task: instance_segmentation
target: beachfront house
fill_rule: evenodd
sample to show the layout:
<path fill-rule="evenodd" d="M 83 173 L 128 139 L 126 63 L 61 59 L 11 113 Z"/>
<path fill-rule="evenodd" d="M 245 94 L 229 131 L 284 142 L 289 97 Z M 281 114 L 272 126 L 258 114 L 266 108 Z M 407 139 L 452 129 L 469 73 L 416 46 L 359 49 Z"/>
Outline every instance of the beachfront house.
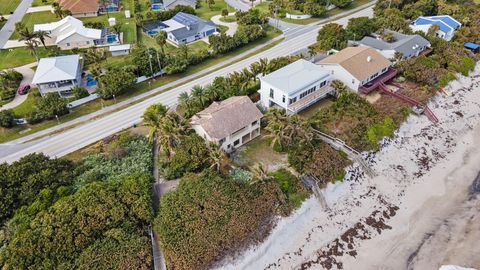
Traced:
<path fill-rule="evenodd" d="M 68 97 L 72 95 L 72 88 L 80 85 L 81 81 L 82 67 L 82 62 L 79 55 L 67 55 L 61 56 L 40 59 L 32 81 L 32 84 L 37 86 L 41 95 L 52 92 L 58 93 L 61 97 Z"/>
<path fill-rule="evenodd" d="M 401 56 L 402 60 L 408 59 L 419 56 L 421 54 L 428 51 L 431 46 L 430 42 L 421 36 L 419 35 L 408 35 L 400 33 L 395 31 L 386 30 L 382 35 L 376 35 L 376 37 L 372 37 L 366 36 L 362 40 L 353 42 L 354 45 L 366 46 L 371 47 L 375 49 L 379 52 L 385 57 L 389 59 L 395 59 L 397 55 Z M 388 41 L 383 38 L 387 35 L 391 35 L 392 40 Z"/>
<path fill-rule="evenodd" d="M 248 96 L 235 96 L 219 102 L 214 102 L 207 108 L 193 116 L 190 123 L 195 132 L 206 141 L 214 143 L 218 145 L 228 153 L 260 135 L 260 120 L 264 116 Z"/>
<path fill-rule="evenodd" d="M 360 46 L 358 47 L 349 47 L 344 49 L 333 55 L 329 56 L 318 63 L 320 67 L 329 71 L 333 79 L 341 81 L 349 88 L 356 92 L 360 91 L 367 94 L 377 88 L 379 84 L 387 81 L 393 78 L 397 74 L 396 70 L 391 68 L 392 64 L 388 59 L 376 50 L 372 48 L 364 46 Z"/>
<path fill-rule="evenodd" d="M 58 4 L 65 10 L 69 10 L 72 14 L 72 16 L 80 18 L 81 17 L 91 17 L 98 16 L 99 13 L 112 12 L 118 11 L 120 8 L 120 0 L 109 0 L 103 5 L 100 1 L 96 0 L 58 0 Z"/>
<path fill-rule="evenodd" d="M 113 45 L 119 43 L 117 35 L 110 32 L 108 28 L 102 29 L 103 30 L 98 29 L 88 28 L 83 25 L 83 22 L 78 19 L 71 16 L 67 16 L 59 21 L 45 24 L 34 24 L 34 31 L 44 30 L 51 36 L 45 40 L 47 45 L 56 45 L 61 49 L 84 48 L 103 45 Z"/>
<path fill-rule="evenodd" d="M 180 12 L 173 17 L 167 21 L 163 21 L 160 27 L 165 27 L 159 30 L 167 32 L 167 40 L 171 43 L 176 46 L 193 42 L 194 41 L 205 38 L 218 32 L 214 23 L 210 21 L 204 21 L 194 15 Z"/>
<path fill-rule="evenodd" d="M 439 37 L 449 42 L 453 37 L 456 31 L 461 27 L 461 23 L 459 22 L 451 16 L 447 15 L 440 15 L 436 16 L 422 16 L 417 18 L 410 26 L 413 32 L 420 31 L 427 33 L 433 25 L 437 27 L 436 34 Z"/>
<path fill-rule="evenodd" d="M 261 97 L 260 102 L 264 108 L 276 107 L 283 109 L 290 114 L 296 113 L 308 107 L 318 101 L 335 92 L 333 88 L 330 86 L 331 76 L 329 71 L 315 64 L 300 58 L 299 60 L 284 67 L 261 78 L 261 87 L 259 91 Z"/>

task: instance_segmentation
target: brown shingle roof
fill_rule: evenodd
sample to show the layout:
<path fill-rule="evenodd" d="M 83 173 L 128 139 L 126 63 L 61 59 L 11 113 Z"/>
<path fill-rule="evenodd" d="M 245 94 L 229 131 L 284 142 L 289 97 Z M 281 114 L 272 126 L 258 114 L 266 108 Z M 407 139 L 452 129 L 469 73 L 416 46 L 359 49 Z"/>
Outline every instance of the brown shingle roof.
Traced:
<path fill-rule="evenodd" d="M 391 65 L 390 61 L 374 49 L 369 47 L 363 46 L 357 47 L 349 47 L 342 50 L 336 54 L 328 57 L 320 61 L 319 64 L 337 64 L 341 66 L 351 74 L 358 80 L 363 81 L 379 71 Z"/>
<path fill-rule="evenodd" d="M 235 96 L 237 97 L 232 97 L 220 102 L 215 102 L 209 106 L 209 107 L 193 116 L 191 120 L 191 125 L 200 125 L 211 138 L 222 139 L 247 126 L 253 122 L 260 119 L 263 115 L 253 102 L 246 96 Z"/>
<path fill-rule="evenodd" d="M 98 0 L 58 0 L 59 5 L 64 9 L 71 11 L 73 14 L 80 13 L 88 13 L 97 12 L 99 8 Z"/>

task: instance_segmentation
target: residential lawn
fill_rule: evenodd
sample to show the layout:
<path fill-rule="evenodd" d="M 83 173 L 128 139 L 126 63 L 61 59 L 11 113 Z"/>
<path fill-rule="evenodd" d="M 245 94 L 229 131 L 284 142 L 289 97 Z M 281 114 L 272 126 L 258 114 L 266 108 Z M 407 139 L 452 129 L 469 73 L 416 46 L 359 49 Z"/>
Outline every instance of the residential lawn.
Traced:
<path fill-rule="evenodd" d="M 116 98 L 116 102 L 120 102 L 127 99 L 164 85 L 175 81 L 215 65 L 235 56 L 251 49 L 281 34 L 280 31 L 271 27 L 267 27 L 267 37 L 252 43 L 233 51 L 218 57 L 206 60 L 200 64 L 188 68 L 186 72 L 180 74 L 168 75 L 135 85 L 128 91 Z M 58 124 L 57 120 L 49 120 L 30 126 L 18 126 L 12 129 L 2 129 L 0 132 L 0 143 L 8 141 L 54 126 Z M 91 113 L 100 109 L 104 106 L 108 106 L 114 104 L 115 100 L 108 100 L 104 101 L 99 99 L 72 109 L 70 114 L 58 118 L 60 123 L 64 123 L 84 115 Z M 111 57 L 107 60 L 107 65 L 118 66 L 129 64 L 129 56 L 118 57 L 118 59 Z M 245 57 L 248 57 L 272 47 L 277 43 L 266 46 Z M 196 44 L 194 48 L 199 48 L 204 45 Z M 13 49 L 20 50 L 26 52 L 25 48 Z M 20 64 L 23 65 L 34 61 L 32 57 L 32 61 Z M 25 133 L 20 133 L 22 131 Z"/>
<path fill-rule="evenodd" d="M 39 91 L 36 89 L 32 89 L 28 95 L 27 99 L 22 103 L 16 107 L 12 109 L 16 116 L 17 117 L 22 118 L 26 117 L 27 114 L 33 111 L 34 111 L 36 105 L 36 101 L 42 97 L 40 97 L 34 94 L 35 91 Z"/>
<path fill-rule="evenodd" d="M 137 42 L 137 29 L 134 18 L 128 18 L 130 19 L 125 18 L 125 12 L 116 12 L 114 13 L 109 13 L 109 16 L 105 14 L 96 17 L 80 18 L 83 22 L 99 22 L 103 23 L 105 27 L 108 27 L 108 18 L 112 17 L 116 18 L 116 22 L 124 24 L 122 29 L 124 35 L 123 38 L 123 43 L 128 43 L 132 44 Z"/>
<path fill-rule="evenodd" d="M 285 12 L 284 10 L 280 11 L 280 16 L 279 16 L 281 20 L 289 23 L 300 24 L 304 25 L 316 22 L 321 20 L 338 14 L 342 12 L 350 10 L 358 7 L 369 2 L 374 2 L 371 0 L 355 0 L 351 5 L 343 9 L 337 8 L 335 8 L 327 12 L 323 17 L 319 17 L 304 19 L 290 19 L 283 17 L 285 16 Z M 270 12 L 268 8 L 269 2 L 263 2 L 263 3 L 256 5 L 255 8 L 259 9 L 265 13 L 270 14 Z M 295 12 L 289 12 L 292 13 L 298 14 L 302 13 L 297 11 Z"/>
<path fill-rule="evenodd" d="M 34 0 L 31 5 L 33 7 L 41 6 L 50 5 L 54 2 L 56 1 L 52 0 Z"/>
<path fill-rule="evenodd" d="M 23 47 L 18 47 L 20 48 L 16 48 L 0 50 L 0 70 L 5 69 L 17 67 L 35 62 L 36 60 L 29 50 Z M 54 47 L 47 47 L 47 50 L 40 45 L 37 50 L 39 58 L 48 57 Z M 73 54 L 72 50 L 63 50 L 60 52 L 64 55 Z M 86 49 L 79 49 L 80 52 Z"/>
<path fill-rule="evenodd" d="M 220 19 L 220 21 L 228 23 L 231 23 L 236 21 L 236 16 L 234 15 L 230 16 L 223 17 L 223 15 Z"/>
<path fill-rule="evenodd" d="M 5 15 L 10 14 L 11 12 L 13 13 L 18 5 L 20 4 L 21 0 L 0 0 L 0 14 Z"/>
<path fill-rule="evenodd" d="M 210 9 L 208 6 L 205 2 L 204 0 L 200 0 L 197 2 L 199 6 L 200 7 L 196 9 L 196 15 L 201 18 L 205 20 L 210 20 L 213 16 L 221 14 L 222 10 L 226 9 L 230 12 L 234 12 L 235 10 L 227 5 L 227 3 L 223 0 L 215 0 L 215 4 Z"/>
<path fill-rule="evenodd" d="M 306 109 L 300 112 L 299 111 L 299 115 L 303 117 L 308 119 L 312 117 L 322 108 L 324 108 L 329 106 L 332 104 L 333 98 L 326 98 L 321 100 L 320 100 L 312 105 Z"/>
<path fill-rule="evenodd" d="M 233 163 L 238 166 L 245 168 L 249 168 L 256 165 L 256 164 L 261 163 L 269 167 L 269 170 L 274 170 L 283 165 L 288 166 L 287 155 L 286 153 L 279 153 L 273 150 L 269 144 L 269 140 L 262 136 L 256 138 L 238 149 L 233 156 Z"/>
<path fill-rule="evenodd" d="M 24 15 L 21 22 L 27 27 L 31 30 L 33 30 L 33 26 L 34 24 L 38 24 L 54 22 L 60 20 L 60 18 L 56 17 L 52 12 L 48 11 L 41 11 L 43 12 L 28 13 Z M 10 38 L 12 40 L 18 39 L 19 37 L 18 33 L 15 31 Z"/>

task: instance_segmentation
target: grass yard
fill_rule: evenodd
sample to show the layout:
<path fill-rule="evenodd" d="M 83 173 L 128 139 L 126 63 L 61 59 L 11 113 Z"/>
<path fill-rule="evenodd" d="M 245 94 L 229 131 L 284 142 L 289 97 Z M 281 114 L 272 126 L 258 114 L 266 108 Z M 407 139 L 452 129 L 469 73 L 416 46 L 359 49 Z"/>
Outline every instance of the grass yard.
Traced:
<path fill-rule="evenodd" d="M 268 139 L 262 136 L 260 136 L 241 147 L 237 151 L 234 155 L 233 159 L 235 165 L 242 167 L 251 167 L 258 163 L 262 163 L 270 168 L 268 170 L 275 170 L 283 165 L 288 166 L 287 154 L 283 153 L 279 153 L 273 150 L 269 143 Z"/>
<path fill-rule="evenodd" d="M 343 9 L 337 8 L 327 11 L 327 13 L 322 17 L 317 17 L 305 19 L 289 19 L 284 17 L 285 11 L 280 11 L 280 20 L 290 23 L 299 24 L 304 25 L 313 23 L 321 20 L 338 14 L 346 11 L 354 9 L 360 6 L 370 2 L 374 3 L 373 2 L 372 0 L 355 0 L 351 5 Z M 255 8 L 259 9 L 263 12 L 269 14 L 270 14 L 270 12 L 268 8 L 269 2 L 263 2 L 263 3 L 256 5 Z M 300 12 L 293 12 L 296 13 L 302 13 Z"/>
<path fill-rule="evenodd" d="M 322 108 L 323 108 L 327 107 L 332 104 L 333 100 L 333 98 L 326 98 L 321 100 L 320 100 L 306 109 L 300 112 L 299 111 L 299 115 L 303 117 L 308 119 L 312 117 Z"/>
<path fill-rule="evenodd" d="M 41 6 L 50 5 L 55 1 L 53 0 L 34 0 L 31 5 L 33 7 Z"/>
<path fill-rule="evenodd" d="M 236 21 L 236 16 L 234 15 L 229 16 L 223 17 L 223 15 L 220 19 L 220 21 L 228 23 L 231 23 Z"/>
<path fill-rule="evenodd" d="M 200 0 L 197 2 L 199 6 L 200 7 L 195 10 L 198 17 L 199 17 L 205 20 L 210 20 L 213 16 L 221 14 L 222 10 L 226 9 L 230 12 L 235 12 L 234 8 L 228 6 L 226 2 L 223 0 L 215 0 L 215 4 L 213 5 L 211 9 L 207 5 L 204 0 Z"/>
<path fill-rule="evenodd" d="M 21 0 L 0 0 L 0 14 L 5 15 L 10 14 L 11 12 L 13 13 L 18 5 L 20 4 Z"/>
<path fill-rule="evenodd" d="M 0 50 L 0 70 L 17 67 L 20 66 L 31 63 L 36 61 L 35 57 L 31 55 L 30 51 L 25 48 L 15 48 L 9 49 Z M 38 52 L 40 57 L 43 57 L 47 55 L 48 51 L 42 47 L 38 47 Z"/>
<path fill-rule="evenodd" d="M 112 17 L 116 18 L 117 23 L 123 23 L 123 28 L 122 28 L 124 36 L 123 37 L 123 43 L 136 43 L 137 39 L 137 28 L 135 23 L 135 19 L 131 18 L 125 18 L 124 12 L 114 12 L 116 13 L 111 13 L 107 16 L 106 14 L 96 17 L 80 18 L 83 22 L 99 22 L 103 23 L 106 28 L 108 26 L 108 16 Z"/>
<path fill-rule="evenodd" d="M 30 13 L 25 14 L 21 22 L 27 27 L 32 30 L 33 30 L 33 26 L 34 24 L 38 24 L 54 22 L 60 20 L 60 18 L 56 17 L 52 12 L 48 11 L 44 11 L 40 12 Z M 18 33 L 15 31 L 10 38 L 12 40 L 18 39 L 19 37 Z"/>
<path fill-rule="evenodd" d="M 38 90 L 36 89 L 32 89 L 28 95 L 27 99 L 21 104 L 19 106 L 15 107 L 12 109 L 16 116 L 20 118 L 26 117 L 27 114 L 33 111 L 34 111 L 36 104 L 37 100 L 42 98 L 39 96 L 34 94 L 34 92 Z"/>

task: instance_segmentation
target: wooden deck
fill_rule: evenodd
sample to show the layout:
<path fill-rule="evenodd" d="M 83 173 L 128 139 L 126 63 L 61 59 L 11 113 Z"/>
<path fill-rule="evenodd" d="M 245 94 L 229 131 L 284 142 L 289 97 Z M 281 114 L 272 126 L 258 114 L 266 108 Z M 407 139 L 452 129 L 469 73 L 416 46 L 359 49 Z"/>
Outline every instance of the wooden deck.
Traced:
<path fill-rule="evenodd" d="M 367 94 L 375 90 L 382 84 L 394 78 L 398 73 L 398 71 L 392 68 L 391 67 L 388 71 L 374 79 L 374 80 L 360 87 L 359 89 L 362 93 Z"/>

